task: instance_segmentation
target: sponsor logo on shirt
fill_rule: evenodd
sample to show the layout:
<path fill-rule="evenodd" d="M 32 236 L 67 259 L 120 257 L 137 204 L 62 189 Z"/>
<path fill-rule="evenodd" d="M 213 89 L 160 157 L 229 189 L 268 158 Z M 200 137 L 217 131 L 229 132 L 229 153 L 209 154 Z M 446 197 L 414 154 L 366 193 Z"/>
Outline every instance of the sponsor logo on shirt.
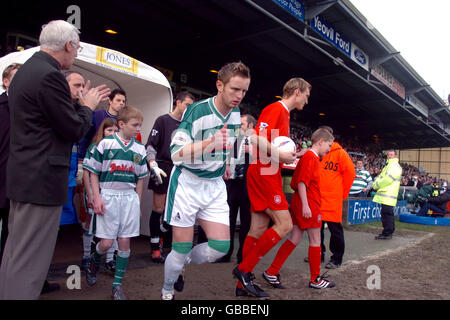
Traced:
<path fill-rule="evenodd" d="M 263 130 L 269 126 L 267 123 L 261 122 L 259 128 L 260 131 Z"/>
<path fill-rule="evenodd" d="M 174 140 L 177 142 L 185 143 L 186 141 L 187 140 L 183 137 L 179 136 L 177 138 L 176 136 Z"/>
<path fill-rule="evenodd" d="M 113 173 L 117 171 L 122 172 L 132 172 L 134 171 L 132 165 L 128 166 L 124 164 L 120 165 L 117 165 L 113 163 L 110 167 L 110 173 Z"/>

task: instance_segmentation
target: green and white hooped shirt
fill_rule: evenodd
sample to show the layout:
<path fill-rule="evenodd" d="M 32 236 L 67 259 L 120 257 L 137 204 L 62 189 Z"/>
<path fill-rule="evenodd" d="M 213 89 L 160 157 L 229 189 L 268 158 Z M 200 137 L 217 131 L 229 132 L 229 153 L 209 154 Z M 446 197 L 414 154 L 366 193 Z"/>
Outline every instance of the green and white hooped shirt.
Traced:
<path fill-rule="evenodd" d="M 104 189 L 125 190 L 134 189 L 139 179 L 146 177 L 148 173 L 146 161 L 146 150 L 144 145 L 132 138 L 126 146 L 116 133 L 101 140 L 93 150 L 89 149 L 90 157 L 86 157 L 83 162 L 83 168 L 84 168 L 99 176 L 100 188 Z"/>
<path fill-rule="evenodd" d="M 225 165 L 226 159 L 232 150 L 232 147 L 238 135 L 241 124 L 240 115 L 240 110 L 238 107 L 233 109 L 224 117 L 217 109 L 214 103 L 214 97 L 199 101 L 189 106 L 184 114 L 180 125 L 172 139 L 170 147 L 171 155 L 173 160 L 175 154 L 186 145 L 192 143 L 202 141 L 211 137 L 227 123 L 228 136 L 227 149 L 219 150 L 215 150 L 201 154 L 195 156 L 193 160 L 188 160 L 174 161 L 174 165 L 179 168 L 184 169 L 201 178 L 217 178 L 222 176 L 225 171 Z"/>

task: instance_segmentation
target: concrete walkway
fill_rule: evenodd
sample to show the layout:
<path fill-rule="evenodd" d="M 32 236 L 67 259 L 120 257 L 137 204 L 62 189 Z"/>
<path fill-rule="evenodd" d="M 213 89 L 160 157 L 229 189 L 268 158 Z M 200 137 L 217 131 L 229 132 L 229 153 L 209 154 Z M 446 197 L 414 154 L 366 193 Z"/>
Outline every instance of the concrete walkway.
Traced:
<path fill-rule="evenodd" d="M 394 237 L 390 240 L 374 240 L 376 233 L 362 232 L 344 230 L 345 241 L 346 245 L 342 268 L 352 264 L 360 263 L 364 261 L 373 259 L 402 249 L 414 245 L 428 236 L 419 235 L 415 236 L 396 236 L 394 232 Z M 308 239 L 305 231 L 302 241 L 282 267 L 309 273 L 309 264 L 304 262 L 304 258 L 308 255 Z M 284 240 L 282 240 L 279 244 L 266 255 L 262 260 L 262 265 L 267 266 L 272 262 L 279 248 Z M 329 261 L 331 254 L 328 248 L 329 244 L 330 232 L 325 229 L 325 243 L 327 250 L 325 256 L 325 263 L 321 266 L 322 271 L 327 270 L 323 267 Z"/>
<path fill-rule="evenodd" d="M 417 243 L 430 236 L 421 234 L 404 236 L 396 235 L 390 240 L 374 240 L 376 233 L 352 231 L 344 230 L 346 245 L 346 249 L 342 268 L 352 264 L 358 263 L 397 251 Z M 82 242 L 81 231 L 78 226 L 70 226 L 62 229 L 58 239 L 48 278 L 50 280 L 58 280 L 67 278 L 66 270 L 69 265 L 80 265 L 82 256 Z M 132 239 L 131 247 L 132 253 L 128 267 L 129 270 L 134 269 L 152 267 L 162 267 L 162 264 L 156 264 L 151 261 L 149 237 L 145 236 L 141 236 Z M 307 234 L 304 233 L 303 240 L 286 262 L 284 267 L 294 271 L 309 272 L 309 264 L 304 262 L 304 258 L 307 256 L 308 248 L 308 243 Z M 283 240 L 265 256 L 257 267 L 255 273 L 261 272 L 271 264 L 279 248 L 285 240 Z M 327 249 L 325 263 L 329 261 L 330 255 L 328 248 L 330 234 L 328 230 L 325 230 L 325 242 Z M 232 257 L 232 263 L 236 264 L 236 247 L 235 252 Z M 322 264 L 323 272 L 325 269 L 325 264 Z M 237 237 L 235 243 L 235 247 L 238 243 Z"/>

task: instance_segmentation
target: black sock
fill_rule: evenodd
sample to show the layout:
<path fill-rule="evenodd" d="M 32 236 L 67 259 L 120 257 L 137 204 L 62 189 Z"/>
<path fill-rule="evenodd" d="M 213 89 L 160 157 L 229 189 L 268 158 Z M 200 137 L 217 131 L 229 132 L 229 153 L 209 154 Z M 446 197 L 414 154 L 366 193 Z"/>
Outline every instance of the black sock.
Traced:
<path fill-rule="evenodd" d="M 161 236 L 160 224 L 162 213 L 153 210 L 151 214 L 149 222 L 150 234 L 150 238 L 153 239 L 160 238 Z M 151 249 L 154 250 L 158 250 L 159 248 L 159 239 L 157 243 L 151 243 Z"/>

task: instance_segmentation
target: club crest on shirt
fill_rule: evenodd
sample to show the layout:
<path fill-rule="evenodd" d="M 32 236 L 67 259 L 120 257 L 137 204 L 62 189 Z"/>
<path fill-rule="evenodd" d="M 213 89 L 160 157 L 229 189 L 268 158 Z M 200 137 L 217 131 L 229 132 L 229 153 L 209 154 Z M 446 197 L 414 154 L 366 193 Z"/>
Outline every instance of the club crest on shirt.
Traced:
<path fill-rule="evenodd" d="M 142 159 L 142 157 L 140 155 L 136 154 L 133 156 L 133 162 L 137 165 L 139 165 L 141 163 Z"/>
<path fill-rule="evenodd" d="M 280 195 L 276 195 L 275 194 L 274 199 L 275 204 L 280 204 L 281 202 L 281 196 Z"/>
<path fill-rule="evenodd" d="M 159 132 L 155 129 L 152 129 L 151 135 L 154 136 L 156 136 L 158 133 Z"/>

